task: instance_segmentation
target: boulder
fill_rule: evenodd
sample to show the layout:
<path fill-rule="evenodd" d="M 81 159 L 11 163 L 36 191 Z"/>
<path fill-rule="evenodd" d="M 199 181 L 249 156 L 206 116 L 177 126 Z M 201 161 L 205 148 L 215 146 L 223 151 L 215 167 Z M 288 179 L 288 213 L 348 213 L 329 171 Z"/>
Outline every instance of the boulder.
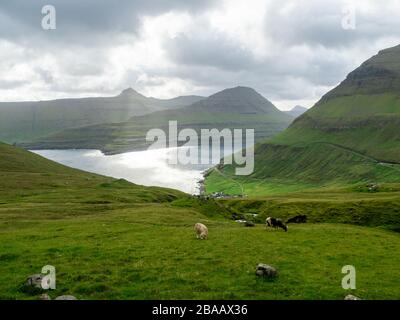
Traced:
<path fill-rule="evenodd" d="M 25 286 L 30 287 L 39 288 L 37 289 L 42 289 L 42 282 L 43 276 L 40 274 L 33 274 L 35 275 L 31 275 L 26 279 Z"/>
<path fill-rule="evenodd" d="M 19 289 L 20 291 L 28 294 L 35 295 L 42 293 L 44 291 L 41 284 L 42 282 L 43 276 L 40 274 L 36 274 L 28 276 L 24 283 L 23 282 Z"/>
<path fill-rule="evenodd" d="M 254 222 L 250 221 L 246 221 L 245 224 L 246 227 L 254 227 L 255 226 Z"/>
<path fill-rule="evenodd" d="M 245 218 L 246 217 L 242 214 L 234 213 L 232 215 L 232 219 L 235 220 L 244 220 Z"/>
<path fill-rule="evenodd" d="M 362 299 L 356 296 L 350 294 L 348 295 L 343 299 L 346 300 L 362 300 Z"/>
<path fill-rule="evenodd" d="M 56 300 L 78 300 L 77 298 L 71 295 L 61 295 L 63 296 L 59 296 L 54 299 Z"/>
<path fill-rule="evenodd" d="M 42 300 L 51 300 L 50 296 L 47 294 L 43 294 L 39 296 L 39 299 Z"/>
<path fill-rule="evenodd" d="M 256 271 L 256 275 L 259 276 L 265 277 L 272 278 L 276 277 L 278 273 L 276 269 L 273 267 L 266 264 L 261 263 L 257 265 Z"/>

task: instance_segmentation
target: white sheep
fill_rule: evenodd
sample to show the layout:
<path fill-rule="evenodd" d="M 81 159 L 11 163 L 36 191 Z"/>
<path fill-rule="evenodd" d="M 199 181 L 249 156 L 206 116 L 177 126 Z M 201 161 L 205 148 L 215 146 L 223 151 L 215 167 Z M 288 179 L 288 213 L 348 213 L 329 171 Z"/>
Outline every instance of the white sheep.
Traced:
<path fill-rule="evenodd" d="M 200 223 L 196 223 L 194 227 L 196 233 L 196 237 L 203 240 L 208 238 L 208 229 L 204 224 Z"/>

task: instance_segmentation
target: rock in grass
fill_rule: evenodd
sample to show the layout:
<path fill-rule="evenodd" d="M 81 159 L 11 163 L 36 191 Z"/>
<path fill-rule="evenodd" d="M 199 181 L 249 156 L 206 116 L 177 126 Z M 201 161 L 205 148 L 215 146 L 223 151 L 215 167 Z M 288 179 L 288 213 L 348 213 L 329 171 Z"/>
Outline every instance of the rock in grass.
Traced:
<path fill-rule="evenodd" d="M 21 291 L 28 294 L 34 295 L 39 294 L 43 292 L 42 283 L 43 276 L 40 274 L 35 274 L 27 277 L 26 281 L 21 285 L 20 290 Z"/>
<path fill-rule="evenodd" d="M 40 274 L 29 275 L 25 283 L 25 286 L 28 286 L 42 289 L 42 285 L 41 287 L 43 276 Z"/>
<path fill-rule="evenodd" d="M 47 294 L 43 294 L 39 296 L 39 299 L 42 300 L 51 300 L 50 296 Z"/>
<path fill-rule="evenodd" d="M 78 300 L 77 298 L 71 295 L 61 295 L 63 296 L 59 296 L 54 299 L 56 300 Z"/>
<path fill-rule="evenodd" d="M 348 295 L 343 299 L 346 300 L 362 300 L 362 299 L 356 296 L 350 294 Z"/>
<path fill-rule="evenodd" d="M 276 277 L 278 273 L 276 269 L 274 267 L 261 263 L 257 265 L 256 271 L 256 275 L 259 276 L 265 277 L 272 278 Z"/>
<path fill-rule="evenodd" d="M 255 223 L 251 221 L 246 221 L 245 224 L 246 227 L 254 227 L 255 225 Z"/>

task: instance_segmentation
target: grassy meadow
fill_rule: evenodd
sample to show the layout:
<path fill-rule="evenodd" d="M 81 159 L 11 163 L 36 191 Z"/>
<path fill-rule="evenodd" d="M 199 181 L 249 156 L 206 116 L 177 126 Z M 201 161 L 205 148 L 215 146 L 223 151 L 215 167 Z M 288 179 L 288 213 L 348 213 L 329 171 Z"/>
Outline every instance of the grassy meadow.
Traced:
<path fill-rule="evenodd" d="M 310 215 L 310 223 L 289 226 L 289 232 L 266 230 L 262 224 L 247 228 L 231 219 L 233 213 L 258 213 L 260 219 L 270 213 L 281 218 L 295 213 L 294 206 L 285 206 L 285 202 L 290 202 L 287 197 L 221 201 L 197 199 L 173 190 L 143 187 L 126 182 L 83 172 L 62 166 L 17 148 L 0 143 L 0 299 L 38 299 L 40 292 L 28 292 L 21 287 L 27 276 L 40 272 L 43 266 L 49 264 L 56 267 L 57 289 L 47 293 L 53 298 L 62 294 L 71 294 L 80 299 L 341 299 L 350 292 L 365 299 L 398 299 L 400 295 L 400 275 L 399 262 L 400 238 L 398 234 L 377 223 L 361 221 L 356 225 L 351 221 L 352 211 L 337 209 L 343 214 L 325 216 L 317 211 Z M 357 271 L 357 289 L 348 291 L 341 288 L 341 267 L 349 264 L 355 266 Z M 279 276 L 273 280 L 257 278 L 254 271 L 258 263 L 266 263 L 278 268 Z M 209 227 L 209 240 L 196 240 L 193 228 L 195 222 L 202 222 Z M 398 219 L 394 213 L 397 203 L 393 202 L 393 210 L 387 212 L 387 219 Z M 298 195 L 300 201 L 307 202 L 306 197 Z M 336 199 L 331 193 L 332 201 Z"/>
<path fill-rule="evenodd" d="M 311 224 L 290 226 L 288 233 L 277 231 L 267 231 L 260 225 L 254 228 L 246 228 L 235 222 L 209 218 L 196 211 L 156 204 L 103 211 L 95 210 L 90 214 L 64 218 L 61 212 L 59 217 L 32 219 L 15 219 L 13 223 L 2 227 L 0 250 L 1 267 L 0 298 L 5 299 L 36 299 L 38 295 L 31 295 L 20 291 L 19 286 L 29 274 L 40 272 L 43 265 L 50 264 L 55 266 L 57 271 L 57 289 L 48 293 L 52 297 L 62 294 L 72 294 L 81 299 L 341 299 L 350 292 L 341 288 L 341 268 L 348 264 L 355 265 L 357 272 L 357 289 L 349 291 L 365 299 L 396 299 L 400 297 L 399 286 L 400 273 L 397 253 L 400 248 L 399 234 L 380 229 L 337 224 Z M 256 278 L 255 267 L 260 262 L 268 263 L 279 269 L 279 277 L 272 281 Z M 210 234 L 208 241 L 196 240 L 192 225 L 197 222 L 203 222 L 208 226 Z"/>

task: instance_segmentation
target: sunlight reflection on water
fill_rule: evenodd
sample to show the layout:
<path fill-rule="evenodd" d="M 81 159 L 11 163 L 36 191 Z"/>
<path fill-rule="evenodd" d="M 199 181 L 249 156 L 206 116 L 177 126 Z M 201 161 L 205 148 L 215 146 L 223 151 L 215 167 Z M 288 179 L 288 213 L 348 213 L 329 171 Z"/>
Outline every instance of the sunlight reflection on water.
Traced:
<path fill-rule="evenodd" d="M 75 168 L 116 178 L 123 178 L 134 183 L 147 186 L 158 186 L 176 189 L 192 194 L 199 194 L 199 181 L 203 179 L 202 172 L 212 165 L 169 166 L 168 160 L 171 155 L 177 149 L 158 149 L 156 150 L 151 150 L 132 152 L 114 155 L 104 155 L 100 150 L 36 150 L 32 151 L 44 157 L 62 164 Z"/>

